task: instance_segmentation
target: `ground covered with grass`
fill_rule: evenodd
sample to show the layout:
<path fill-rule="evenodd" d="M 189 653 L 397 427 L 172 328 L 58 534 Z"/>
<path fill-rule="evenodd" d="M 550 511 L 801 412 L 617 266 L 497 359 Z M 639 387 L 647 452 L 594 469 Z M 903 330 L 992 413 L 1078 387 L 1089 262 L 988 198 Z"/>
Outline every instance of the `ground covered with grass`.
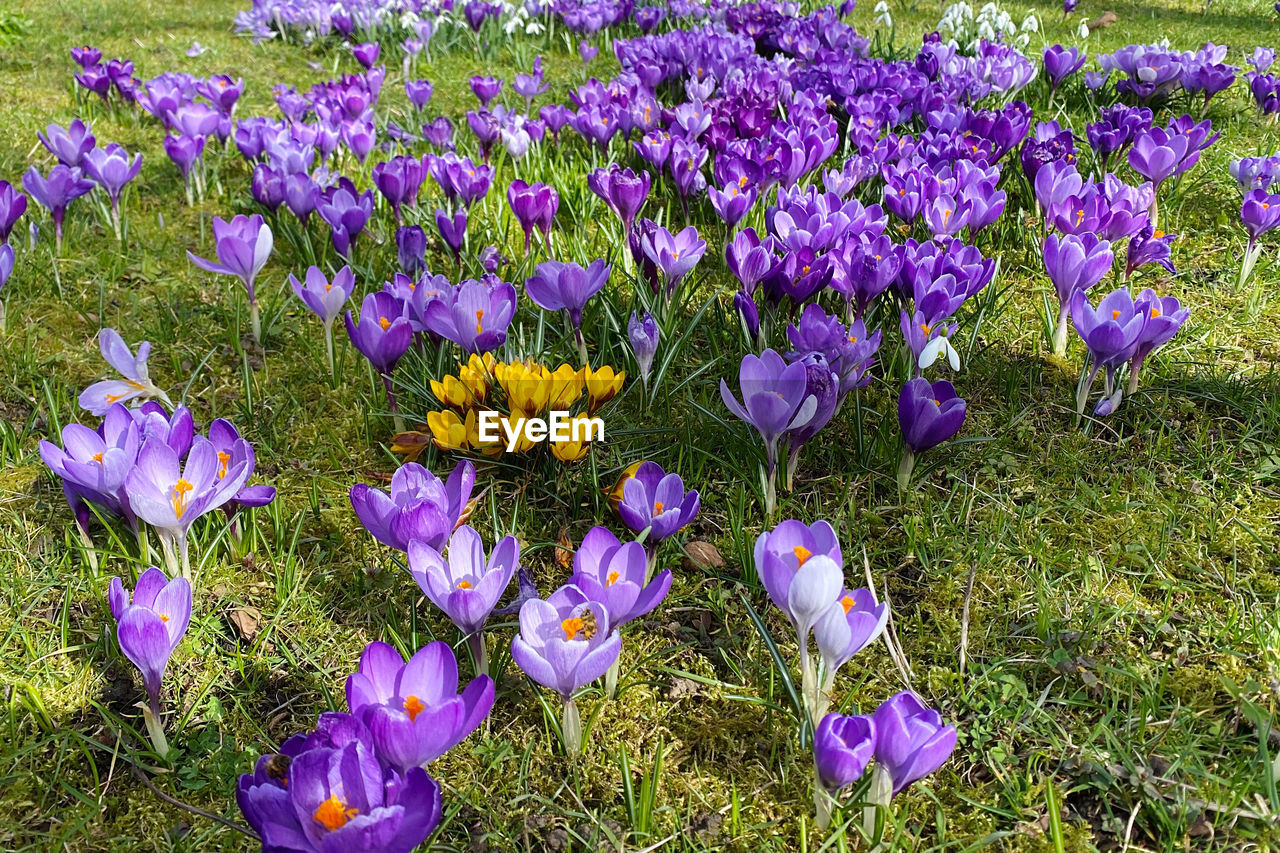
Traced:
<path fill-rule="evenodd" d="M 245 78 L 238 115 L 274 115 L 274 85 L 307 86 L 357 67 L 339 44 L 254 43 L 230 30 L 240 0 L 190 4 L 75 0 L 15 9 L 28 25 L 0 49 L 0 176 L 16 183 L 30 163 L 49 164 L 35 131 L 83 116 L 99 138 L 143 153 L 142 174 L 126 193 L 127 234 L 120 244 L 86 201 L 70 215 L 60 256 L 34 202 L 23 225 L 0 347 L 0 667 L 0 847 L 11 850 L 251 850 L 252 840 L 173 801 L 236 821 L 235 779 L 324 710 L 344 709 L 343 683 L 367 643 L 381 638 L 408 652 L 457 632 L 421 595 L 398 554 L 376 543 L 358 523 L 347 497 L 353 483 L 385 484 L 399 463 L 381 385 L 338 328 L 338 381 L 329 381 L 319 327 L 290 293 L 286 275 L 305 271 L 306 253 L 282 238 L 260 280 L 265 343 L 253 342 L 240 286 L 194 268 L 185 253 L 211 254 L 211 217 L 257 211 L 243 160 L 222 151 L 205 200 L 191 208 L 149 116 L 106 108 L 73 89 L 70 47 L 86 43 L 134 61 L 143 80 L 167 70 Z M 1047 355 L 1037 210 L 1025 186 L 1010 189 L 1009 209 L 980 243 L 1001 269 L 958 339 L 969 416 L 958 441 L 921 459 L 912 491 L 897 490 L 897 382 L 878 376 L 807 448 L 793 489 L 780 491 L 777 518 L 828 519 L 838 531 L 852 585 L 871 585 L 892 607 L 892 646 L 877 642 L 844 668 L 834 707 L 861 714 L 908 686 L 958 728 L 958 749 L 937 774 L 900 796 L 886 843 L 905 849 L 1265 848 L 1280 839 L 1280 734 L 1273 727 L 1280 696 L 1280 330 L 1277 253 L 1262 254 L 1258 304 L 1235 283 L 1244 241 L 1230 160 L 1280 149 L 1280 134 L 1239 83 L 1213 100 L 1208 114 L 1221 137 L 1160 209 L 1178 273 L 1146 266 L 1134 283 L 1176 296 L 1192 310 L 1184 330 L 1145 367 L 1143 387 L 1113 416 L 1077 424 L 1072 402 L 1083 350 L 1076 340 L 1066 362 Z M 724 228 L 703 199 L 688 214 L 710 245 L 684 300 L 679 333 L 663 339 L 664 384 L 650 401 L 633 378 L 606 414 L 607 441 L 572 467 L 547 455 L 481 464 L 472 523 L 490 541 L 512 533 L 544 595 L 567 576 L 558 549 L 601 522 L 620 531 L 605 494 L 629 463 L 653 458 L 702 493 L 701 515 L 658 553 L 676 576 L 667 602 L 625 633 L 618 698 L 589 691 L 581 701 L 589 746 L 572 760 L 559 747 L 553 703 L 510 662 L 514 615 L 491 625 L 498 701 L 482 728 L 430 768 L 445 790 L 445 817 L 431 850 L 820 850 L 858 847 L 857 821 L 832 834 L 813 828 L 809 755 L 797 736 L 790 684 L 752 618 L 758 612 L 785 663 L 795 661 L 795 640 L 756 579 L 751 546 L 764 528 L 755 443 L 719 402 L 719 378 L 735 376 L 743 348 L 723 258 Z M 167 671 L 171 759 L 149 757 L 135 672 L 119 652 L 105 596 L 109 578 L 143 569 L 129 535 L 99 527 L 97 573 L 87 561 L 57 480 L 42 466 L 36 444 L 83 417 L 76 395 L 104 374 L 94 338 L 103 326 L 152 345 L 151 377 L 204 423 L 226 416 L 257 450 L 257 480 L 277 487 L 277 500 L 247 518 L 243 542 L 234 545 L 220 516 L 195 528 L 196 607 L 190 631 Z M 601 157 L 576 138 L 516 165 L 502 160 L 490 196 L 474 210 L 470 246 L 497 243 L 517 266 L 503 275 L 519 287 L 545 251 L 527 257 L 503 196 L 512 177 L 550 182 L 562 196 L 555 237 L 576 261 L 612 257 L 616 276 L 593 313 L 592 361 L 631 371 L 624 326 L 631 303 L 613 218 L 584 182 Z M 1237 0 L 1109 5 L 1119 20 L 1080 43 L 1074 29 L 1105 8 L 1090 6 L 1063 23 L 1060 6 L 1032 5 L 1044 23 L 1028 47 L 1077 42 L 1092 54 L 1165 35 L 1180 50 L 1226 43 L 1233 63 L 1275 37 L 1274 14 Z M 436 86 L 431 110 L 452 117 L 464 139 L 473 73 L 510 77 L 542 53 L 551 90 L 540 102 L 563 101 L 584 76 L 576 48 L 559 30 L 476 54 L 467 37 L 443 41 L 417 69 Z M 941 13 L 931 5 L 895 8 L 892 36 L 867 5 L 849 18 L 884 55 L 912 56 Z M 433 408 L 425 380 L 457 369 L 455 351 L 411 355 L 398 371 L 400 406 L 415 424 Z M 382 209 L 356 251 L 357 297 L 395 272 L 394 219 Z M 575 362 L 573 341 L 526 304 L 508 354 Z M 1049 98 L 1040 79 L 1022 94 L 1042 121 L 1054 116 L 1081 135 L 1096 113 L 1078 82 Z M 384 46 L 390 117 L 407 115 L 398 63 Z M 605 80 L 618 69 L 604 39 L 590 74 Z M 430 448 L 420 461 L 444 476 L 456 457 Z M 434 243 L 427 263 L 452 277 L 452 260 Z M 673 232 L 684 216 L 668 187 L 666 219 Z M 41 222 L 42 237 L 27 249 L 26 221 Z M 897 345 L 896 318 L 888 319 L 884 354 Z"/>

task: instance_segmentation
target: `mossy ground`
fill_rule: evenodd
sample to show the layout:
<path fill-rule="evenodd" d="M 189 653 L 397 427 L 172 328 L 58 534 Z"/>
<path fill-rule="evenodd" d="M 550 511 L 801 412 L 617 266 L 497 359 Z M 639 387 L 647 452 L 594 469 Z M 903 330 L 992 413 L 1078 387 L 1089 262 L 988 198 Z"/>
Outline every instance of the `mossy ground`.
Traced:
<path fill-rule="evenodd" d="M 1010 166 L 1010 210 L 982 246 L 1003 262 L 986 314 L 963 328 L 972 338 L 957 385 L 970 404 L 963 442 L 924 458 L 920 488 L 903 498 L 895 489 L 894 387 L 876 382 L 807 450 L 795 491 L 783 496 L 780 516 L 830 519 L 839 529 L 854 582 L 864 557 L 878 591 L 889 599 L 910 685 L 960 728 L 960 746 L 946 768 L 899 799 L 892 844 L 910 849 L 1264 848 L 1277 841 L 1276 701 L 1280 700 L 1277 528 L 1280 511 L 1280 301 L 1275 249 L 1260 261 L 1261 303 L 1254 311 L 1234 284 L 1243 242 L 1229 159 L 1280 148 L 1275 125 L 1258 120 L 1239 83 L 1209 111 L 1222 137 L 1163 208 L 1179 275 L 1143 272 L 1139 280 L 1192 306 L 1191 321 L 1146 369 L 1143 389 L 1106 422 L 1077 428 L 1071 411 L 1075 374 L 1046 359 L 1039 305 L 1049 287 L 1025 228 L 1031 207 Z M 83 200 L 73 209 L 61 258 L 47 239 L 23 252 L 7 290 L 8 332 L 0 337 L 0 666 L 0 848 L 16 850 L 248 850 L 246 837 L 161 801 L 132 774 L 132 759 L 170 796 L 235 820 L 235 776 L 322 710 L 344 707 L 342 684 L 366 642 L 383 637 L 407 649 L 454 634 L 391 557 L 358 526 L 345 497 L 350 484 L 393 470 L 383 398 L 359 358 L 340 340 L 340 383 L 328 383 L 318 325 L 293 303 L 284 276 L 305 266 L 283 240 L 265 274 L 266 350 L 251 345 L 239 288 L 193 269 L 184 251 L 210 252 L 209 217 L 250 209 L 247 168 L 229 153 L 205 203 L 189 209 L 154 122 L 87 106 L 97 138 L 144 152 L 144 170 L 127 197 L 128 238 L 119 246 Z M 597 849 L 620 837 L 630 849 L 819 850 L 858 845 L 856 832 L 820 834 L 811 826 L 808 759 L 797 741 L 786 689 L 743 603 L 759 609 L 789 661 L 795 646 L 752 578 L 750 544 L 763 526 L 747 434 L 724 420 L 715 382 L 735 369 L 742 348 L 724 294 L 692 329 L 660 399 L 645 412 L 636 387 L 610 415 L 611 440 L 591 464 L 564 471 L 555 461 L 493 472 L 474 521 L 487 537 L 516 533 L 544 591 L 563 579 L 551 545 L 612 518 L 599 493 L 629 461 L 654 457 L 702 490 L 703 513 L 688 534 L 713 543 L 727 560 L 722 570 L 683 566 L 678 546 L 662 552 L 677 577 L 666 605 L 626 633 L 619 699 L 583 698 L 591 743 L 582 759 L 565 760 L 535 689 L 508 664 L 489 723 L 431 770 L 446 788 L 447 820 L 434 839 L 440 850 Z M 134 548 L 99 531 L 103 571 L 92 575 L 70 531 L 71 516 L 35 445 L 77 418 L 76 393 L 103 372 L 92 338 L 103 324 L 154 344 L 151 375 L 183 398 L 201 423 L 224 415 L 243 428 L 257 449 L 259 479 L 280 489 L 275 505 L 258 512 L 238 553 L 220 523 L 199 528 L 197 614 L 166 680 L 175 761 L 161 769 L 145 756 L 135 674 L 116 650 L 104 594 L 109 576 L 132 573 Z M 245 77 L 240 115 L 272 113 L 272 85 L 309 85 L 353 64 L 342 52 L 271 43 L 255 46 L 229 32 L 238 0 L 191 4 L 71 0 L 16 9 L 33 23 L 27 36 L 0 49 L 0 175 L 15 183 L 30 161 L 46 162 L 34 131 L 76 116 L 67 48 L 87 42 L 134 61 L 142 79 L 170 69 Z M 1119 22 L 1088 39 L 1090 53 L 1165 35 L 1179 48 L 1228 43 L 1233 63 L 1276 33 L 1270 5 L 1219 0 L 1207 12 L 1194 3 L 1111 4 Z M 575 139 L 568 153 L 520 169 L 553 182 L 564 196 L 558 226 L 581 261 L 615 249 L 608 213 L 584 187 L 587 155 Z M 434 108 L 460 120 L 471 99 L 464 80 L 483 69 L 509 78 L 519 67 L 510 49 L 480 60 L 462 45 L 424 69 L 435 84 Z M 840 707 L 867 711 L 903 686 L 904 677 L 880 644 L 852 661 L 837 682 Z M 471 226 L 521 256 L 503 200 L 509 163 Z M 362 289 L 375 289 L 395 259 L 385 210 L 364 241 Z M 730 285 L 716 259 L 723 237 L 708 207 L 692 214 L 711 239 L 696 302 Z M 543 49 L 556 96 L 580 79 L 577 58 L 559 37 Z M 899 44 L 911 48 L 941 10 L 925 5 L 894 9 Z M 1031 46 L 1074 39 L 1057 6 L 1034 4 L 1046 24 Z M 1077 84 L 1053 111 L 1082 132 L 1090 111 Z M 620 336 L 598 332 L 598 360 L 626 364 Z M 261 618 L 252 640 L 233 631 L 228 615 L 250 606 Z M 663 749 L 651 818 L 640 788 Z M 385 101 L 404 109 L 393 61 Z M 636 795 L 626 799 L 619 759 L 626 754 Z M 873 28 L 870 2 L 853 16 L 864 32 Z M 495 648 L 504 649 L 513 625 L 492 627 Z M 1043 119 L 1044 90 L 1026 93 Z M 195 59 L 184 54 L 194 40 L 210 49 Z M 592 72 L 611 75 L 606 49 Z"/>

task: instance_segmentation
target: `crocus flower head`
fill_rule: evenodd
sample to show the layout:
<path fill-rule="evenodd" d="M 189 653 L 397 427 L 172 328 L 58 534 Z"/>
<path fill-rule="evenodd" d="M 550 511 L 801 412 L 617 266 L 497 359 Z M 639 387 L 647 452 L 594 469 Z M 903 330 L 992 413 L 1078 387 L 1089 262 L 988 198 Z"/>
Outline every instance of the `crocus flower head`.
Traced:
<path fill-rule="evenodd" d="M 189 581 L 181 577 L 169 580 L 162 570 L 152 567 L 141 574 L 131 598 L 118 577 L 112 578 L 108 593 L 109 606 L 117 624 L 117 638 L 124 655 L 140 670 L 152 710 L 158 711 L 163 675 L 171 656 L 187 630 L 192 610 L 192 591 Z"/>
<path fill-rule="evenodd" d="M 1255 189 L 1246 194 L 1241 208 L 1241 218 L 1251 244 L 1257 241 L 1260 237 L 1280 224 L 1280 195 L 1273 195 L 1262 189 Z"/>
<path fill-rule="evenodd" d="M 819 521 L 808 527 L 798 520 L 785 520 L 772 530 L 761 534 L 754 544 L 754 560 L 757 574 L 774 604 L 785 614 L 795 627 L 802 643 L 806 643 L 809 631 L 837 599 L 843 587 L 842 553 L 833 528 L 825 521 Z"/>
<path fill-rule="evenodd" d="M 566 702 L 580 688 L 601 677 L 618 658 L 622 643 L 607 608 L 602 602 L 590 600 L 577 586 L 566 585 L 551 594 L 546 600 L 536 599 L 525 602 L 519 613 L 520 631 L 512 641 L 512 658 L 533 681 L 558 692 Z"/>
<path fill-rule="evenodd" d="M 1045 49 L 1043 57 L 1045 72 L 1049 79 L 1051 88 L 1056 90 L 1067 77 L 1073 74 L 1082 67 L 1087 57 L 1082 51 L 1075 47 L 1065 48 L 1060 45 L 1054 45 Z"/>
<path fill-rule="evenodd" d="M 55 225 L 55 231 L 60 242 L 62 231 L 62 225 L 67 207 L 71 202 L 92 190 L 94 185 L 91 181 L 83 179 L 81 169 L 60 164 L 53 166 L 46 179 L 33 165 L 23 176 L 23 185 L 29 195 L 49 211 Z"/>
<path fill-rule="evenodd" d="M 861 778 L 874 754 L 876 743 L 876 732 L 873 716 L 846 716 L 833 712 L 825 716 L 815 731 L 813 747 L 815 763 L 819 779 L 828 790 L 834 792 L 846 787 Z"/>
<path fill-rule="evenodd" d="M 354 288 L 355 281 L 354 274 L 349 266 L 343 266 L 330 280 L 319 267 L 310 266 L 301 282 L 293 275 L 289 274 L 289 281 L 295 295 L 328 326 L 333 322 L 349 299 Z"/>
<path fill-rule="evenodd" d="M 491 710 L 494 698 L 494 683 L 487 675 L 478 676 L 459 694 L 457 662 L 448 643 L 436 641 L 424 646 L 407 661 L 390 645 L 382 642 L 371 642 L 362 653 L 357 672 L 349 676 L 346 683 L 346 697 L 351 714 L 361 720 L 368 729 L 378 756 L 398 771 L 404 773 L 415 767 L 422 767 L 444 754 L 477 728 Z"/>
<path fill-rule="evenodd" d="M 807 379 L 805 366 L 800 363 L 787 364 L 780 354 L 767 348 L 761 355 L 747 354 L 740 364 L 739 383 L 742 395 L 741 403 L 733 395 L 722 378 L 720 386 L 722 400 L 731 413 L 757 430 L 765 442 L 767 453 L 767 468 L 772 469 L 776 460 L 777 441 L 785 431 L 803 426 L 814 416 L 817 408 L 817 400 L 806 395 Z"/>
<path fill-rule="evenodd" d="M 37 136 L 46 149 L 57 158 L 59 162 L 69 167 L 81 167 L 84 156 L 93 149 L 96 143 L 94 136 L 86 124 L 77 117 L 65 129 L 56 124 L 49 124 L 44 133 L 37 132 Z"/>
<path fill-rule="evenodd" d="M 525 253 L 529 251 L 531 236 L 535 228 L 547 239 L 559 205 L 559 195 L 551 186 L 542 183 L 526 184 L 522 179 L 515 179 L 507 191 L 508 202 L 525 235 Z"/>
<path fill-rule="evenodd" d="M 351 310 L 345 313 L 345 323 L 352 344 L 366 357 L 377 372 L 388 377 L 410 345 L 413 333 L 409 319 L 404 316 L 403 305 L 390 294 L 384 291 L 365 295 L 361 308 L 359 325 L 354 322 Z"/>
<path fill-rule="evenodd" d="M 408 551 L 410 571 L 427 597 L 451 619 L 461 632 L 468 635 L 480 630 L 506 590 L 519 565 L 520 548 L 516 538 L 508 536 L 497 542 L 487 559 L 481 538 L 473 528 L 465 524 L 458 527 L 449 538 L 447 559 L 435 548 L 421 540 L 409 540 Z"/>
<path fill-rule="evenodd" d="M 131 163 L 128 154 L 120 145 L 113 143 L 104 148 L 95 148 L 87 152 L 83 160 L 83 167 L 86 174 L 106 192 L 114 209 L 118 207 L 122 189 L 137 176 L 141 168 L 142 154 L 136 154 Z"/>
<path fill-rule="evenodd" d="M 208 260 L 188 251 L 188 259 L 197 266 L 208 271 L 236 276 L 244 284 L 251 304 L 256 302 L 255 289 L 256 277 L 269 258 L 273 245 L 273 232 L 258 213 L 252 216 L 238 215 L 229 221 L 215 216 L 213 220 L 213 228 L 217 261 Z"/>
<path fill-rule="evenodd" d="M 647 556 L 644 547 L 637 542 L 622 543 L 605 527 L 593 527 L 584 537 L 574 554 L 573 569 L 569 584 L 578 587 L 588 599 L 601 602 L 612 616 L 615 628 L 651 612 L 665 597 L 673 580 L 670 570 L 662 571 L 646 584 Z"/>
<path fill-rule="evenodd" d="M 424 321 L 428 329 L 457 344 L 469 353 L 478 354 L 496 349 L 505 343 L 507 331 L 515 312 L 516 292 L 511 284 L 499 281 L 489 282 L 467 280 L 444 296 L 428 303 L 424 312 Z"/>
<path fill-rule="evenodd" d="M 856 654 L 876 640 L 886 627 L 889 614 L 887 605 L 876 602 L 873 594 L 867 589 L 859 589 L 851 591 L 846 589 L 826 611 L 814 627 L 815 640 L 819 649 L 828 681 L 834 678 L 836 671 Z"/>
<path fill-rule="evenodd" d="M 27 202 L 27 196 L 20 192 L 7 181 L 0 180 L 0 242 L 7 243 L 9 235 L 17 221 L 26 212 Z"/>
<path fill-rule="evenodd" d="M 443 548 L 466 510 L 475 480 L 475 467 L 469 460 L 462 460 L 444 483 L 419 463 L 405 463 L 392 477 L 389 494 L 364 484 L 357 484 L 350 490 L 350 501 L 362 525 L 380 542 L 401 551 L 408 551 L 410 543 L 417 540 L 439 552 Z"/>
<path fill-rule="evenodd" d="M 883 703 L 874 713 L 875 745 L 875 758 L 888 772 L 893 781 L 893 795 L 898 794 L 910 784 L 934 772 L 945 762 L 956 746 L 956 731 L 953 725 L 944 725 L 937 711 L 926 708 L 913 693 L 905 690 Z"/>
<path fill-rule="evenodd" d="M 121 378 L 98 381 L 88 388 L 79 396 L 79 405 L 98 417 L 104 415 L 112 405 L 150 397 L 158 397 L 168 402 L 167 395 L 150 381 L 147 363 L 150 351 L 150 342 L 140 343 L 136 357 L 115 329 L 105 328 L 99 332 L 98 339 L 100 350 L 104 360 L 119 373 Z"/>
<path fill-rule="evenodd" d="M 646 387 L 652 364 L 659 342 L 659 330 L 656 322 L 652 316 L 646 312 L 641 320 L 633 310 L 628 323 L 628 335 L 636 361 L 640 371 L 642 382 Z"/>
<path fill-rule="evenodd" d="M 236 800 L 246 819 L 262 839 L 264 850 L 315 853 L 340 850 L 355 853 L 409 853 L 423 843 L 442 819 L 441 788 L 418 766 L 403 773 L 383 764 L 369 730 L 354 715 L 329 713 L 321 715 L 316 732 L 292 737 L 282 745 L 281 754 L 260 757 L 253 773 L 240 776 Z"/>
<path fill-rule="evenodd" d="M 604 288 L 612 268 L 602 259 L 598 259 L 585 268 L 574 262 L 548 261 L 538 265 L 533 276 L 526 280 L 526 291 L 531 301 L 543 309 L 548 311 L 565 310 L 574 329 L 580 329 L 583 309 L 590 298 Z"/>
<path fill-rule="evenodd" d="M 125 488 L 131 508 L 138 518 L 151 524 L 167 537 L 185 547 L 185 533 L 198 517 L 227 504 L 244 485 L 253 467 L 254 455 L 247 441 L 239 439 L 229 452 L 219 450 L 204 436 L 196 436 L 184 462 L 166 442 L 144 441 L 135 466 L 126 477 Z"/>
<path fill-rule="evenodd" d="M 120 403 L 107 408 L 103 423 L 97 431 L 73 422 L 62 428 L 62 448 L 48 441 L 39 442 L 39 454 L 48 468 L 62 479 L 64 491 L 83 533 L 87 535 L 91 514 L 84 502 L 93 503 L 105 512 L 132 518 L 123 488 L 125 479 L 134 466 L 143 435 L 132 414 Z"/>
<path fill-rule="evenodd" d="M 649 194 L 651 185 L 651 177 L 647 171 L 641 171 L 638 176 L 631 168 L 624 169 L 616 164 L 611 164 L 607 167 L 595 170 L 588 175 L 587 182 L 590 189 L 605 202 L 609 208 L 623 223 L 625 231 L 629 233 L 637 216 Z"/>
<path fill-rule="evenodd" d="M 625 481 L 621 500 L 616 508 L 624 524 L 636 533 L 649 530 L 646 541 L 655 543 L 666 539 L 691 522 L 696 516 L 700 506 L 700 497 L 697 490 L 685 490 L 683 482 L 678 474 L 665 472 L 655 461 L 644 461 Z"/>
<path fill-rule="evenodd" d="M 899 423 L 907 448 L 913 453 L 921 453 L 953 437 L 963 425 L 966 413 L 966 401 L 958 397 L 952 384 L 944 379 L 931 383 L 925 378 L 917 378 L 906 383 L 899 398 L 898 413 Z"/>
<path fill-rule="evenodd" d="M 1067 306 L 1075 292 L 1088 290 L 1103 278 L 1111 269 L 1114 257 L 1110 243 L 1100 239 L 1092 233 L 1062 235 L 1050 234 L 1043 246 L 1043 258 L 1049 277 L 1053 283 L 1061 305 Z"/>
<path fill-rule="evenodd" d="M 697 230 L 692 224 L 673 236 L 665 227 L 658 226 L 646 232 L 640 244 L 645 256 L 661 270 L 667 281 L 666 294 L 669 299 L 681 281 L 699 262 L 706 250 L 706 241 L 699 238 Z"/>

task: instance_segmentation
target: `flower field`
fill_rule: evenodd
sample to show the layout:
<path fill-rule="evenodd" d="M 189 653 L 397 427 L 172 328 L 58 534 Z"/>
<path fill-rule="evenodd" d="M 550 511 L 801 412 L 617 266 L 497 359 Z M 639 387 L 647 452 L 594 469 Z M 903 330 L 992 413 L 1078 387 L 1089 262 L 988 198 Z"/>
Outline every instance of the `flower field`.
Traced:
<path fill-rule="evenodd" d="M 1280 64 L 1275 64 L 1280 3 L 964 5 L 602 0 L 222 0 L 194 6 L 73 0 L 58 6 L 0 7 L 0 375 L 1 847 L 7 850 L 517 851 L 1266 850 L 1280 842 L 1280 262 Z"/>

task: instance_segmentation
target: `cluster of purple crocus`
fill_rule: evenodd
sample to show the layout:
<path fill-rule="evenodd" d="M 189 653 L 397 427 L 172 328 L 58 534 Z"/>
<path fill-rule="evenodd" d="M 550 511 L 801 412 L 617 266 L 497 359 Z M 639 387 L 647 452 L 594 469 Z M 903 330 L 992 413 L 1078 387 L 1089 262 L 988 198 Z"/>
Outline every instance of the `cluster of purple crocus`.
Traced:
<path fill-rule="evenodd" d="M 362 652 L 357 670 L 346 679 L 347 712 L 321 713 L 314 731 L 293 736 L 282 744 L 279 753 L 260 756 L 252 773 L 241 775 L 236 792 L 237 804 L 266 850 L 314 851 L 357 850 L 369 853 L 408 853 L 423 843 L 439 824 L 444 810 L 441 787 L 428 773 L 426 767 L 471 734 L 487 718 L 494 701 L 494 682 L 486 675 L 479 675 L 459 692 L 458 664 L 448 643 L 431 642 L 406 659 L 389 643 L 372 642 Z"/>
<path fill-rule="evenodd" d="M 563 706 L 561 737 L 567 751 L 577 753 L 582 745 L 581 723 L 574 697 L 579 689 L 604 676 L 609 697 L 616 691 L 622 626 L 654 609 L 665 597 L 673 579 L 670 570 L 656 571 L 655 546 L 691 522 L 700 508 L 698 491 L 686 490 L 680 477 L 649 461 L 640 464 L 620 481 L 617 509 L 624 523 L 645 538 L 624 543 L 605 527 L 592 527 L 575 551 L 569 581 L 544 599 L 539 597 L 526 569 L 521 568 L 519 542 L 512 536 L 503 537 L 487 552 L 479 532 L 465 522 L 473 510 L 474 464 L 464 459 L 444 482 L 418 463 L 406 463 L 393 476 L 388 493 L 359 483 L 351 489 L 350 500 L 359 520 L 378 541 L 406 554 L 410 572 L 428 599 L 449 618 L 466 640 L 479 676 L 488 679 L 489 653 L 483 629 L 493 613 L 518 613 L 520 629 L 512 642 L 512 659 L 534 681 L 559 693 Z M 519 589 L 507 606 L 497 607 L 515 577 Z"/>
<path fill-rule="evenodd" d="M 89 527 L 95 515 L 120 517 L 138 537 L 143 561 L 151 559 L 144 523 L 157 532 L 169 573 L 191 578 L 188 534 L 197 519 L 221 507 L 231 519 L 239 508 L 262 506 L 274 500 L 275 488 L 248 484 L 254 469 L 254 450 L 224 418 L 211 422 L 206 435 L 196 434 L 191 412 L 183 406 L 172 407 L 165 393 L 151 382 L 148 369 L 149 343 L 143 341 L 135 355 L 115 330 L 107 328 L 98 334 L 102 356 L 120 375 L 94 383 L 80 395 L 80 406 L 102 419 L 97 429 L 73 422 L 62 430 L 62 448 L 48 441 L 40 442 L 41 457 L 52 472 L 59 476 L 90 560 L 95 560 Z"/>
<path fill-rule="evenodd" d="M 12 275 L 15 264 L 15 252 L 9 238 L 17 222 L 26 211 L 28 197 L 4 180 L 0 180 L 0 294 Z M 0 297 L 0 334 L 6 329 L 6 312 L 4 300 Z"/>
<path fill-rule="evenodd" d="M 21 181 L 29 196 L 47 210 L 53 222 L 57 247 L 61 248 L 66 212 L 72 202 L 97 188 L 104 194 L 109 204 L 110 223 L 117 240 L 123 240 L 123 229 L 119 203 L 124 189 L 138 174 L 141 168 L 141 154 L 131 156 L 116 142 L 100 148 L 88 125 L 78 118 L 65 127 L 52 123 L 38 137 L 41 144 L 56 162 L 45 172 L 33 164 L 23 176 Z M 5 204 L 2 196 L 13 193 L 11 189 L 0 190 L 0 204 Z M 11 220 L 4 230 L 5 235 L 12 226 Z M 7 200 L 12 211 L 13 198 Z M 22 213 L 19 209 L 13 218 Z M 25 210 L 25 197 L 22 206 Z"/>

